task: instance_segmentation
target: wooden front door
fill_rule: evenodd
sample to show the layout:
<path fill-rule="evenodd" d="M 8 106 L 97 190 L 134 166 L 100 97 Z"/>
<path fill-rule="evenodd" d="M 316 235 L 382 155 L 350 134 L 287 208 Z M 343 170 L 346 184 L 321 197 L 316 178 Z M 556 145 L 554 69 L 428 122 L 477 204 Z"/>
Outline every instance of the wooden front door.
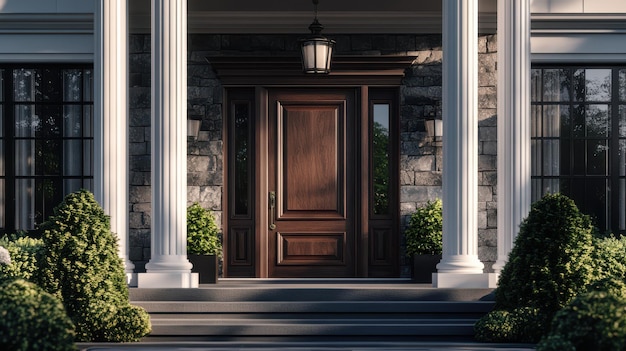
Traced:
<path fill-rule="evenodd" d="M 268 276 L 274 277 L 356 277 L 355 218 L 356 185 L 355 178 L 355 101 L 354 90 L 323 90 L 271 89 L 268 95 L 268 188 L 266 212 L 268 220 Z"/>

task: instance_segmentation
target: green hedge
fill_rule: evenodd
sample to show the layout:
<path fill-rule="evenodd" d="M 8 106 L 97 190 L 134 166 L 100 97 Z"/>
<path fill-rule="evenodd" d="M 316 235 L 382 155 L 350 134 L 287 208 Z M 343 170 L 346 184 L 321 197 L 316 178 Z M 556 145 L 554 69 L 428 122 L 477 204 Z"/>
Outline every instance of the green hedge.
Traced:
<path fill-rule="evenodd" d="M 62 304 L 55 296 L 44 291 L 36 285 L 21 279 L 7 280 L 0 284 L 0 349 L 4 351 L 56 351 L 75 350 L 74 343 L 74 326 L 66 314 Z"/>
<path fill-rule="evenodd" d="M 428 201 L 425 206 L 417 208 L 415 212 L 411 215 L 408 226 L 404 233 L 406 241 L 406 251 L 408 255 L 437 255 L 442 253 L 442 227 L 443 223 L 442 204 L 442 200 L 438 199 L 434 201 Z"/>
<path fill-rule="evenodd" d="M 221 243 L 219 237 L 219 229 L 211 211 L 203 208 L 197 203 L 195 203 L 187 208 L 187 250 L 188 254 L 205 255 L 221 255 Z"/>
<path fill-rule="evenodd" d="M 550 334 L 537 345 L 537 351 L 553 351 L 567 349 L 579 351 L 593 350 L 598 351 L 613 351 L 626 349 L 626 300 L 619 289 L 608 291 L 593 291 L 579 295 L 555 315 Z"/>
<path fill-rule="evenodd" d="M 9 253 L 11 260 L 10 264 L 0 264 L 0 281 L 19 279 L 23 279 L 29 281 L 38 282 L 39 265 L 41 258 L 43 247 L 43 241 L 39 239 L 35 239 L 20 235 L 5 235 L 0 238 L 0 246 L 5 248 Z"/>
<path fill-rule="evenodd" d="M 141 309 L 131 309 L 137 316 L 137 321 L 143 324 L 138 328 L 135 321 L 129 322 L 125 311 L 129 310 L 128 291 L 123 263 L 119 256 L 117 239 L 110 229 L 110 221 L 91 193 L 85 189 L 68 195 L 46 222 L 42 223 L 44 248 L 41 266 L 41 286 L 60 297 L 70 317 L 76 325 L 77 339 L 81 341 L 137 341 L 151 330 L 147 313 Z"/>
<path fill-rule="evenodd" d="M 562 194 L 548 195 L 533 205 L 528 216 L 521 225 L 519 234 L 506 264 L 501 273 L 495 296 L 496 304 L 495 311 L 484 316 L 476 325 L 476 339 L 484 341 L 523 342 L 536 342 L 548 331 L 546 327 L 554 314 L 580 293 L 584 291 L 591 282 L 593 274 L 593 241 L 595 230 L 589 217 L 581 213 L 572 200 Z M 526 311 L 534 311 L 519 318 L 519 311 Z M 521 328 L 524 330 L 508 330 Z"/>

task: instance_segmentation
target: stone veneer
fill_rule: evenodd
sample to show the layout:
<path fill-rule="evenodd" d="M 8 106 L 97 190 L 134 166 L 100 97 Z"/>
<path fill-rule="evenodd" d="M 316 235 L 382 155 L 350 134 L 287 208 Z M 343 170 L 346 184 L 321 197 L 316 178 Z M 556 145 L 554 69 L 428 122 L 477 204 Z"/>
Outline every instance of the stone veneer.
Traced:
<path fill-rule="evenodd" d="M 441 35 L 336 35 L 336 55 L 416 55 L 417 59 L 407 71 L 401 89 L 401 115 L 400 202 L 403 229 L 412 212 L 427 201 L 441 196 L 441 145 L 436 145 L 427 138 L 424 125 L 424 119 L 441 118 L 442 76 Z M 193 34 L 189 36 L 188 91 L 188 115 L 202 119 L 201 130 L 197 140 L 188 140 L 188 203 L 198 202 L 204 207 L 212 210 L 221 224 L 223 185 L 222 101 L 222 88 L 205 57 L 221 55 L 299 55 L 298 35 L 211 35 Z M 137 272 L 144 271 L 144 266 L 150 257 L 150 35 L 132 35 L 130 39 L 130 223 L 130 259 L 135 263 Z M 480 36 L 479 41 L 479 186 L 478 207 L 479 257 L 485 264 L 487 272 L 491 272 L 491 266 L 497 257 L 496 246 L 496 49 L 495 36 Z M 409 274 L 408 261 L 404 256 L 401 260 L 403 277 Z"/>

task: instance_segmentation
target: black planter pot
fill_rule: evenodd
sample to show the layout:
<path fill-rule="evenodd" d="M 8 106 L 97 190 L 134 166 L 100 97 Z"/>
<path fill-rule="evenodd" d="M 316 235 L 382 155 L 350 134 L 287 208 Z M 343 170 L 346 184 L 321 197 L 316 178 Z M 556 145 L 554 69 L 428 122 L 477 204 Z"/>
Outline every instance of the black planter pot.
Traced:
<path fill-rule="evenodd" d="M 192 273 L 199 273 L 199 284 L 212 284 L 217 283 L 218 274 L 218 256 L 214 255 L 202 255 L 188 254 L 189 261 L 193 264 Z"/>
<path fill-rule="evenodd" d="M 442 255 L 441 254 L 437 255 L 413 255 L 413 260 L 411 276 L 413 281 L 417 283 L 432 283 L 432 273 L 436 273 L 436 265 L 441 261 Z"/>

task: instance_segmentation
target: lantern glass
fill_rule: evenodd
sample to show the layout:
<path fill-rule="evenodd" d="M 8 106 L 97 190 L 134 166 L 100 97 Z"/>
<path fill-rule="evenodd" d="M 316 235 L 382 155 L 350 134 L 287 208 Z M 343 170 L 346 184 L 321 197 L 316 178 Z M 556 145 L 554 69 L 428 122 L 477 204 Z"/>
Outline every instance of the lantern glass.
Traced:
<path fill-rule="evenodd" d="M 301 41 L 302 49 L 302 57 L 303 69 L 305 73 L 329 73 L 333 48 L 335 43 L 334 41 L 323 37 L 313 37 Z"/>

